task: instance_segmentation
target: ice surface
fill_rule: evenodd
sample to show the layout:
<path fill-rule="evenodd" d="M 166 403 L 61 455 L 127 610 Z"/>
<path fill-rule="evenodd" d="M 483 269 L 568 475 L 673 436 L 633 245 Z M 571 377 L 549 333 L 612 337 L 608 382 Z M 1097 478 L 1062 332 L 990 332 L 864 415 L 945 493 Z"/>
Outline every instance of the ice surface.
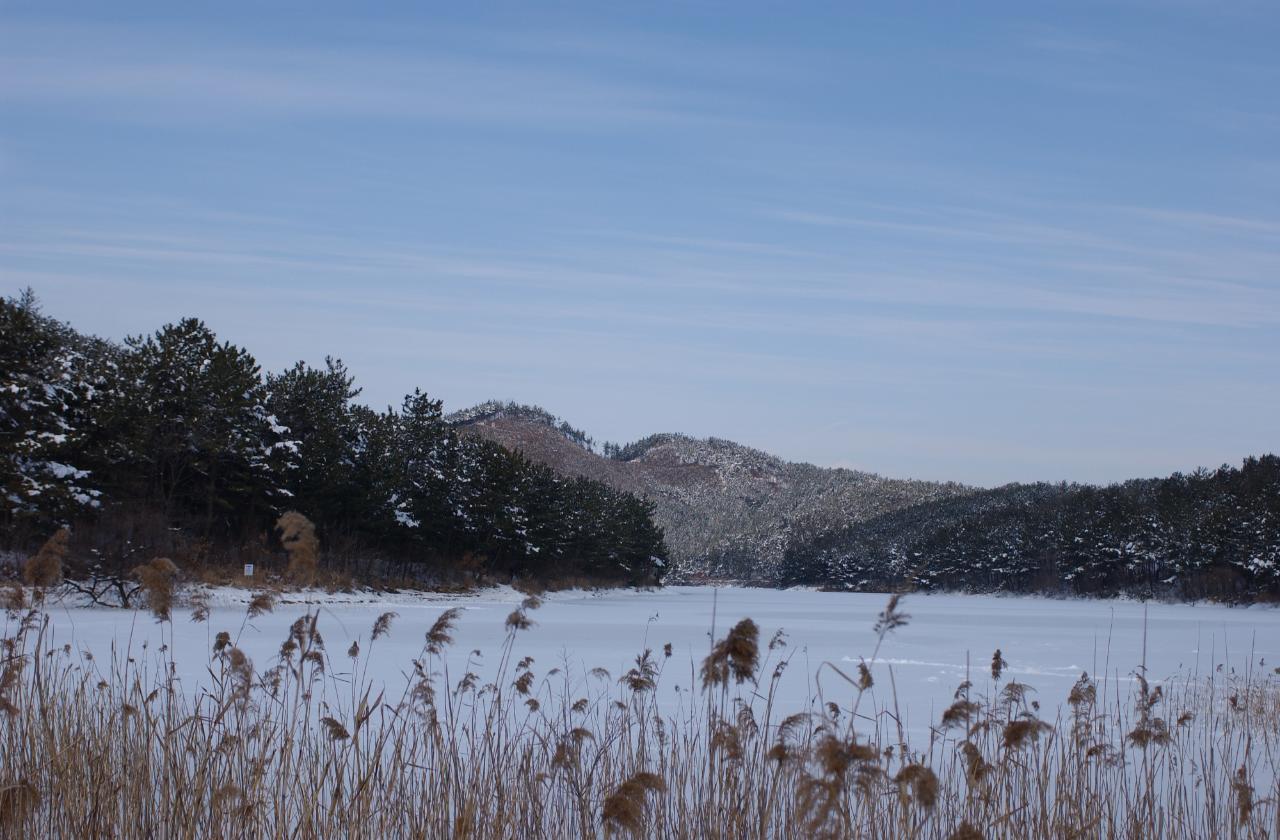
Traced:
<path fill-rule="evenodd" d="M 1144 613 L 1147 673 L 1154 681 L 1181 673 L 1207 675 L 1218 666 L 1269 675 L 1280 661 L 1280 610 L 1268 607 L 1233 608 L 1211 605 L 1142 604 L 1137 602 L 956 595 L 912 595 L 902 601 L 911 622 L 888 637 L 873 668 L 877 705 L 890 704 L 890 668 L 905 722 L 914 739 L 936 722 L 968 668 L 978 692 L 987 690 L 992 652 L 999 647 L 1009 664 L 1005 676 L 1032 685 L 1049 714 L 1061 704 L 1081 670 L 1118 681 L 1123 695 L 1134 671 L 1144 660 Z M 782 714 L 802 710 L 811 699 L 810 678 L 826 660 L 851 674 L 860 656 L 870 656 L 875 642 L 871 627 L 886 601 L 885 595 L 784 590 L 674 586 L 655 591 L 568 592 L 549 595 L 542 607 L 530 613 L 536 625 L 518 635 L 515 656 L 533 656 L 536 675 L 567 665 L 575 681 L 591 682 L 585 671 L 600 665 L 616 680 L 646 647 L 660 656 L 665 642 L 673 645 L 657 694 L 664 708 L 676 710 L 709 646 L 713 615 L 717 637 L 744 616 L 758 622 L 762 648 L 779 628 L 786 631 L 788 647 L 772 653 L 792 655 L 780 691 Z M 478 672 L 486 680 L 496 667 L 505 633 L 504 620 L 524 596 L 503 587 L 468 596 L 418 594 L 285 596 L 273 612 L 246 621 L 243 590 L 213 590 L 210 622 L 190 623 L 188 610 L 175 610 L 172 634 L 144 612 L 58 605 L 50 608 L 52 643 L 92 651 L 102 668 L 115 647 L 152 662 L 159 646 L 171 641 L 178 674 L 189 691 L 209 681 L 206 667 L 216 632 L 228 629 L 261 672 L 270 666 L 293 621 L 306 610 L 320 608 L 319 628 L 328 648 L 331 675 L 349 669 L 345 652 L 354 638 L 372 658 L 367 678 L 387 684 L 389 696 L 398 695 L 414 658 L 421 656 L 424 632 L 443 610 L 456 605 L 464 610 L 447 661 L 454 681 L 463 673 L 471 650 L 484 652 Z M 830 671 L 821 681 L 825 700 L 848 704 L 851 689 Z M 369 646 L 370 629 L 378 616 L 389 609 L 399 613 L 390 635 Z"/>

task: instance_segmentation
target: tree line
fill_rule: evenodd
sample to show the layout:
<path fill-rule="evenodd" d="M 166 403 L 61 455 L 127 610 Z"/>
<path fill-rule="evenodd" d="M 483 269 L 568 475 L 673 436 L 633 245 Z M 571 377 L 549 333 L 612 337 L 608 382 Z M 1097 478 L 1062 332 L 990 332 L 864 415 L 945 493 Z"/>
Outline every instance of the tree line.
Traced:
<path fill-rule="evenodd" d="M 1247 457 L 1241 465 L 1104 486 L 1057 484 L 1013 485 L 910 507 L 836 532 L 797 538 L 785 550 L 784 583 L 805 583 L 864 590 L 902 589 L 1035 592 L 1069 595 L 1158 597 L 1178 599 L 1269 600 L 1280 598 L 1280 456 Z"/>
<path fill-rule="evenodd" d="M 270 549 L 272 524 L 283 510 L 298 510 L 316 523 L 331 562 L 343 562 L 349 569 L 419 576 L 584 578 L 603 583 L 646 584 L 659 581 L 666 566 L 666 549 L 649 502 L 592 480 L 564 477 L 496 444 L 458 433 L 445 419 L 440 401 L 415 388 L 398 407 L 376 410 L 357 402 L 360 390 L 342 361 L 328 357 L 320 368 L 301 362 L 284 371 L 264 374 L 248 350 L 219 339 L 201 320 L 190 318 L 117 343 L 89 336 L 42 314 L 33 293 L 0 299 L 0 525 L 10 550 L 24 550 L 68 524 L 87 562 L 128 564 L 140 553 L 185 551 L 233 560 L 261 557 Z"/>

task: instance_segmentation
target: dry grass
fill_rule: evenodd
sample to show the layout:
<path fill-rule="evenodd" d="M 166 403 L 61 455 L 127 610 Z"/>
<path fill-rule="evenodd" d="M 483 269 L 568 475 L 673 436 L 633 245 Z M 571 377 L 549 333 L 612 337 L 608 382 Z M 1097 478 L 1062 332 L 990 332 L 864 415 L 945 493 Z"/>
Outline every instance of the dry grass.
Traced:
<path fill-rule="evenodd" d="M 281 533 L 281 542 L 289 557 L 287 575 L 293 583 L 304 586 L 310 586 L 315 582 L 319 557 L 319 541 L 316 535 L 314 524 L 302 514 L 295 511 L 288 511 L 280 516 L 275 526 Z"/>
<path fill-rule="evenodd" d="M 135 568 L 132 573 L 140 582 L 141 590 L 145 595 L 149 609 L 158 621 L 170 621 L 174 597 L 175 578 L 179 572 L 176 566 L 169 558 L 154 558 L 149 562 Z M 207 615 L 207 605 L 196 604 L 193 608 Z"/>
<path fill-rule="evenodd" d="M 756 625 L 745 619 L 714 645 L 701 670 L 702 689 L 682 688 L 678 713 L 663 715 L 655 702 L 671 652 L 643 651 L 627 674 L 535 672 L 530 658 L 516 659 L 519 637 L 539 605 L 532 595 L 509 617 L 496 678 L 484 684 L 474 672 L 450 673 L 445 657 L 459 613 L 450 609 L 429 629 L 398 693 L 366 679 L 368 663 L 397 617 L 387 612 L 347 651 L 326 650 L 317 612 L 297 619 L 271 663 L 251 663 L 228 632 L 219 632 L 210 660 L 211 689 L 190 696 L 176 684 L 171 651 L 121 652 L 110 662 L 76 660 L 69 648 L 47 648 L 43 608 L 19 606 L 9 616 L 0 692 L 0 837 L 558 838 L 577 837 L 744 838 L 1259 838 L 1280 836 L 1276 783 L 1280 755 L 1280 688 L 1274 674 L 1222 675 L 1152 686 L 1141 673 L 1132 692 L 1083 674 L 1055 713 L 1042 715 L 1025 684 L 1002 680 L 1005 662 L 998 652 L 982 686 L 964 682 L 925 745 L 906 744 L 891 691 L 877 707 L 871 677 L 880 641 L 907 620 L 895 599 L 875 627 L 875 651 L 837 693 L 817 682 L 808 709 L 775 709 L 775 688 L 791 656 L 780 633 L 761 651 Z M 167 565 L 152 563 L 140 574 L 162 590 L 172 581 Z M 254 610 L 273 608 L 265 595 Z"/>
<path fill-rule="evenodd" d="M 46 541 L 35 555 L 28 559 L 23 569 L 23 579 L 38 590 L 45 590 L 61 580 L 64 563 L 68 554 L 70 534 L 67 528 L 61 528 Z"/>

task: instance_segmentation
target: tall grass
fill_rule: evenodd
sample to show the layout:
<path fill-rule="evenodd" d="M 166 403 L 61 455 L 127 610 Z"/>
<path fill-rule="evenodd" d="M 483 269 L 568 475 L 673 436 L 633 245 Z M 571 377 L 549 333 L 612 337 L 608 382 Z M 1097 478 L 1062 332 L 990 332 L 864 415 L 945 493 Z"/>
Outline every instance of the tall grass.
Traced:
<path fill-rule="evenodd" d="M 518 648 L 540 602 L 532 596 L 509 615 L 495 678 L 485 683 L 469 663 L 458 674 L 446 658 L 459 612 L 446 610 L 431 628 L 396 691 L 368 677 L 381 640 L 396 630 L 396 614 L 386 613 L 346 651 L 326 648 L 318 611 L 297 618 L 272 662 L 251 663 L 229 630 L 218 632 L 210 654 L 208 688 L 187 694 L 178 683 L 171 648 L 116 651 L 108 662 L 88 659 L 46 642 L 49 619 L 37 589 L 31 604 L 11 598 L 0 673 L 0 831 L 2 837 L 715 838 L 1256 838 L 1280 836 L 1276 783 L 1280 754 L 1280 689 L 1270 673 L 1218 673 L 1152 686 L 1139 668 L 1131 690 L 1082 674 L 1060 706 L 1041 709 L 1028 686 L 1005 677 L 1003 656 L 959 686 L 925 744 L 908 744 L 892 692 L 872 691 L 878 645 L 908 619 L 893 598 L 868 638 L 871 655 L 850 673 L 826 664 L 815 673 L 812 705 L 802 710 L 778 708 L 776 690 L 791 653 L 781 632 L 762 645 L 756 624 L 744 618 L 716 643 L 700 668 L 671 667 L 671 648 L 641 651 L 626 673 L 541 671 Z M 166 561 L 140 570 L 163 628 L 169 628 L 173 576 Z M 683 683 L 677 711 L 661 712 L 654 695 L 673 680 Z M 250 610 L 271 610 L 271 598 L 261 598 Z"/>

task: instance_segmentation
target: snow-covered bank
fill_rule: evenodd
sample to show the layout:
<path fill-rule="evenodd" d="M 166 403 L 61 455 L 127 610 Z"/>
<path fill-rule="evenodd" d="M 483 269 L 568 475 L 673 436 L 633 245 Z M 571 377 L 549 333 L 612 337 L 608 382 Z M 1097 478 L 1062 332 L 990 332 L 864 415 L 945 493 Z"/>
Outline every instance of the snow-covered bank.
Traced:
<path fill-rule="evenodd" d="M 911 622 L 887 638 L 874 668 L 878 704 L 889 703 L 890 668 L 908 731 L 922 735 L 951 701 L 956 685 L 969 673 L 979 691 L 987 685 L 991 654 L 999 647 L 1009 664 L 1006 674 L 1037 689 L 1034 697 L 1050 710 L 1060 704 L 1082 671 L 1128 684 L 1135 669 L 1145 661 L 1150 679 L 1234 671 L 1273 679 L 1280 660 L 1280 610 L 1267 607 L 1235 608 L 1207 605 L 1143 604 L 1131 601 L 1065 601 L 1026 597 L 918 595 L 903 600 Z M 848 670 L 875 647 L 871 627 L 886 595 L 744 588 L 670 587 L 658 590 L 551 593 L 531 616 L 536 623 L 517 637 L 516 656 L 532 656 L 538 677 L 555 667 L 566 668 L 576 680 L 587 680 L 587 670 L 604 666 L 616 679 L 646 647 L 658 652 L 669 642 L 673 650 L 660 686 L 659 702 L 674 710 L 693 682 L 696 666 L 708 651 L 713 624 L 718 637 L 743 616 L 758 622 L 762 643 L 784 629 L 788 646 L 772 653 L 793 656 L 779 688 L 781 708 L 799 711 L 810 699 L 811 678 L 825 660 Z M 367 650 L 372 624 L 385 611 L 399 613 L 389 636 L 378 640 L 368 676 L 397 692 L 422 648 L 424 632 L 445 608 L 463 609 L 447 663 L 455 679 L 469 668 L 484 678 L 497 664 L 507 616 L 525 596 L 504 587 L 469 595 L 419 593 L 326 595 L 322 593 L 285 595 L 273 612 L 246 619 L 243 590 L 212 590 L 210 621 L 192 624 L 189 609 L 175 609 L 173 625 L 157 625 L 147 612 L 50 605 L 52 644 L 91 652 L 100 665 L 127 648 L 138 658 L 145 643 L 148 656 L 170 643 L 179 678 L 189 690 L 208 683 L 207 664 L 216 633 L 227 630 L 261 671 L 271 665 L 294 620 L 317 607 L 333 674 L 346 669 L 345 651 L 355 639 Z M 849 686 L 828 675 L 821 681 L 827 700 L 844 700 Z"/>

